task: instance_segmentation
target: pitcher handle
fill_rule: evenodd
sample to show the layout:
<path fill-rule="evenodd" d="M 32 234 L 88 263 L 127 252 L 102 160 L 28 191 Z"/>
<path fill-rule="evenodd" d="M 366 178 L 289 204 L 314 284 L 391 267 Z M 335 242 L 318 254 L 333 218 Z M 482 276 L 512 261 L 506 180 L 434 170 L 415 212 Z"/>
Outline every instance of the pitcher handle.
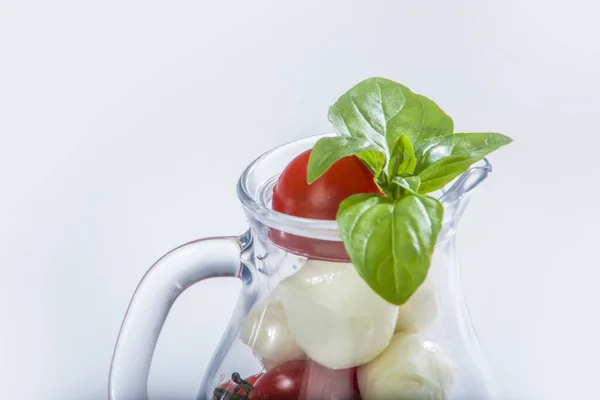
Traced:
<path fill-rule="evenodd" d="M 207 278 L 222 277 L 238 277 L 241 269 L 240 253 L 248 244 L 250 240 L 249 233 L 239 237 L 227 237 L 202 239 L 185 244 L 169 252 L 159 259 L 144 275 L 131 300 L 121 326 L 111 363 L 109 379 L 109 400 L 139 400 L 148 399 L 147 384 L 152 359 L 156 344 L 166 318 L 173 304 L 179 295 L 190 286 Z"/>

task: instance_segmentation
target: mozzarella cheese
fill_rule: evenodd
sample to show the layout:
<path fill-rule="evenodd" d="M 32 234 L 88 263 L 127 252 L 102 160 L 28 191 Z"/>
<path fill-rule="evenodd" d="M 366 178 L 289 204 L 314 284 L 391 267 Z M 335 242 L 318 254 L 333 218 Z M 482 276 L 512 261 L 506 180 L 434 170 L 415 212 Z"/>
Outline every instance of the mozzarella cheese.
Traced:
<path fill-rule="evenodd" d="M 370 288 L 358 274 L 351 263 L 345 263 L 310 260 L 298 272 L 281 282 L 279 286 L 279 293 L 292 333 L 298 344 L 307 356 L 323 366 L 333 369 L 340 369 L 353 367 L 369 362 L 379 355 L 388 345 L 396 327 L 398 308 L 384 300 Z"/>
<path fill-rule="evenodd" d="M 240 333 L 240 339 L 245 343 L 252 348 L 255 353 L 260 357 L 265 365 L 275 365 L 291 360 L 304 359 L 307 357 L 297 344 L 293 337 L 279 297 L 276 290 L 263 303 L 254 308 L 243 324 Z"/>
<path fill-rule="evenodd" d="M 444 400 L 448 398 L 453 382 L 456 369 L 449 357 L 444 353 L 437 343 L 428 340 L 420 334 L 399 332 L 395 334 L 386 350 L 378 357 L 369 363 L 358 368 L 358 379 L 361 396 L 363 400 Z"/>
<path fill-rule="evenodd" d="M 399 307 L 396 325 L 396 332 L 400 331 L 409 332 L 424 332 L 433 322 L 438 314 L 438 301 L 434 285 L 430 278 L 427 278 L 406 302 Z"/>

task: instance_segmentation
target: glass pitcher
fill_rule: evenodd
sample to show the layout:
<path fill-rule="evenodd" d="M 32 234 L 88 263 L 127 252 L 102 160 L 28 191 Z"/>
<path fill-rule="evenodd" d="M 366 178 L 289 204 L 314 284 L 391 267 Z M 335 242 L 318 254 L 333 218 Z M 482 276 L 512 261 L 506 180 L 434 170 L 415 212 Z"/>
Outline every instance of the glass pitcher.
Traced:
<path fill-rule="evenodd" d="M 275 212 L 270 207 L 272 191 L 280 173 L 293 158 L 312 147 L 320 137 L 330 135 L 320 135 L 295 141 L 267 152 L 247 167 L 238 182 L 237 192 L 249 222 L 249 231 L 239 236 L 200 239 L 183 245 L 167 253 L 148 270 L 133 295 L 120 330 L 110 369 L 109 396 L 111 400 L 142 400 L 148 398 L 147 384 L 151 361 L 160 331 L 174 301 L 185 289 L 202 280 L 215 277 L 235 277 L 242 281 L 242 291 L 229 324 L 200 383 L 197 400 L 230 399 L 305 399 L 309 400 L 382 399 L 494 399 L 496 395 L 463 298 L 458 267 L 455 258 L 455 230 L 467 202 L 467 194 L 488 176 L 492 167 L 485 158 L 436 194 L 444 206 L 444 220 L 426 280 L 406 303 L 399 307 L 389 304 L 379 297 L 358 277 L 345 252 L 334 221 L 304 219 Z"/>

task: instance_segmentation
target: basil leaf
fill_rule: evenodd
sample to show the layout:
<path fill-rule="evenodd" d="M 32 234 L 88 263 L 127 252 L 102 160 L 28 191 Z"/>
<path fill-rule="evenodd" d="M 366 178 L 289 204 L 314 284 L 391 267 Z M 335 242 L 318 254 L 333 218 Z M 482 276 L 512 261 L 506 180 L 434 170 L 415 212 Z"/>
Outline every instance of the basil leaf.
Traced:
<path fill-rule="evenodd" d="M 337 221 L 343 242 L 358 273 L 375 292 L 392 304 L 400 305 L 407 301 L 424 280 L 427 275 L 436 241 L 442 226 L 443 208 L 439 201 L 429 196 L 409 194 L 396 200 L 372 194 L 362 194 L 352 196 L 342 202 L 337 215 Z"/>
<path fill-rule="evenodd" d="M 412 144 L 406 135 L 401 135 L 399 139 L 391 152 L 388 170 L 388 176 L 391 178 L 405 174 L 413 174 L 417 161 Z"/>
<path fill-rule="evenodd" d="M 418 162 L 415 171 L 421 179 L 419 193 L 428 193 L 440 189 L 467 170 L 470 166 L 499 148 L 512 142 L 512 138 L 496 133 L 459 133 L 443 137 L 433 138 L 418 143 L 415 150 Z"/>
<path fill-rule="evenodd" d="M 380 176 L 376 177 L 376 183 L 382 193 L 389 198 L 394 199 L 398 199 L 408 193 L 414 195 L 418 194 L 418 190 L 420 185 L 420 179 L 418 176 L 400 177 L 395 177 L 390 181 Z"/>
<path fill-rule="evenodd" d="M 337 133 L 342 136 L 365 137 L 381 148 L 386 153 L 395 146 L 401 135 L 405 134 L 413 143 L 417 140 L 453 133 L 453 121 L 436 103 L 424 96 L 413 93 L 410 89 L 403 85 L 384 78 L 369 78 L 357 84 L 338 99 L 330 108 L 328 116 Z"/>
<path fill-rule="evenodd" d="M 378 176 L 383 170 L 385 166 L 386 162 L 386 155 L 380 151 L 372 150 L 364 151 L 356 154 L 356 156 L 360 158 L 363 162 L 369 166 L 372 171 L 374 175 Z"/>
<path fill-rule="evenodd" d="M 422 95 L 414 94 L 407 103 L 402 111 L 394 121 L 394 132 L 407 135 L 411 141 L 415 142 L 420 140 L 452 134 L 454 130 L 454 124 L 452 119 L 434 102 L 430 99 Z M 393 136 L 389 138 L 394 140 Z"/>
<path fill-rule="evenodd" d="M 362 152 L 375 150 L 377 148 L 367 140 L 362 138 L 352 137 L 338 137 L 332 137 L 322 138 L 313 146 L 308 163 L 307 179 L 309 184 L 314 182 L 317 179 L 332 165 L 341 158 L 353 155 Z"/>
<path fill-rule="evenodd" d="M 400 177 L 396 177 L 390 182 L 393 184 L 414 194 L 418 194 L 419 187 L 421 182 L 419 176 L 412 176 L 404 178 Z"/>

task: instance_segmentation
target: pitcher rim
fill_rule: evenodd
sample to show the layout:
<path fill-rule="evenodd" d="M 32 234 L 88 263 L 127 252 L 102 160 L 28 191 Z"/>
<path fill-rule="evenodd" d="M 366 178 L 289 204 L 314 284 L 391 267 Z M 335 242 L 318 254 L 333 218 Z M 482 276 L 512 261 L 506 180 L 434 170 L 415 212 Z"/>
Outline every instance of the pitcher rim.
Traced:
<path fill-rule="evenodd" d="M 276 211 L 261 202 L 248 188 L 248 183 L 255 168 L 264 160 L 277 151 L 293 145 L 298 145 L 317 140 L 323 137 L 337 136 L 334 132 L 327 132 L 293 140 L 272 148 L 259 156 L 246 167 L 238 180 L 237 187 L 237 195 L 243 207 L 250 215 L 269 227 L 293 234 L 318 239 L 340 241 L 340 238 L 336 220 L 322 220 L 293 216 Z M 450 183 L 438 198 L 445 206 L 459 200 L 470 191 L 479 185 L 489 174 L 492 170 L 492 164 L 484 157 L 478 164 L 474 165 Z M 278 176 L 282 171 L 275 171 L 273 177 Z M 470 176 L 475 172 L 475 180 Z"/>

